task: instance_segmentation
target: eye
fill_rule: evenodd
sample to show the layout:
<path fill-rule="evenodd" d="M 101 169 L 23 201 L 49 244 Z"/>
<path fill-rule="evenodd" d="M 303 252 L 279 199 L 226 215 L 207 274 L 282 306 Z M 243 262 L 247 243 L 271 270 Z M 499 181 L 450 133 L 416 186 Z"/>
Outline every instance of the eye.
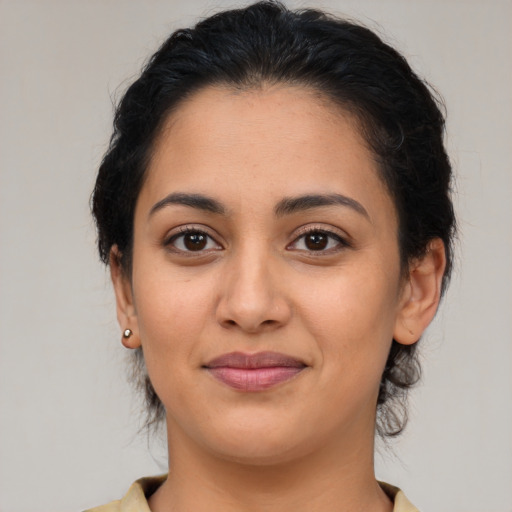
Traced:
<path fill-rule="evenodd" d="M 181 232 L 170 237 L 170 238 L 166 243 L 167 246 L 172 246 L 173 249 L 184 252 L 199 252 L 213 250 L 219 250 L 223 248 L 206 232 L 200 230 L 187 228 Z"/>
<path fill-rule="evenodd" d="M 287 247 L 289 248 L 302 251 L 315 252 L 329 252 L 349 246 L 349 244 L 340 236 L 334 233 L 327 231 L 318 229 L 314 229 L 308 231 L 300 236 L 291 244 Z"/>

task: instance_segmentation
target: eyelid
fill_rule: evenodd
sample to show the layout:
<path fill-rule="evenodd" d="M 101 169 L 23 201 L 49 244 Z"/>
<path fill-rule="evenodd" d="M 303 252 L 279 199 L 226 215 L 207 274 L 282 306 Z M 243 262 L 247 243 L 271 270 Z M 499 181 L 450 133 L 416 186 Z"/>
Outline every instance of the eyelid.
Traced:
<path fill-rule="evenodd" d="M 310 224 L 299 227 L 294 234 L 294 238 L 292 242 L 288 244 L 287 249 L 294 245 L 303 237 L 311 233 L 322 233 L 338 241 L 340 248 L 321 250 L 315 251 L 313 250 L 307 251 L 317 255 L 327 254 L 339 251 L 347 248 L 351 248 L 352 244 L 350 240 L 350 236 L 346 233 L 338 229 L 331 226 L 328 227 L 322 224 Z"/>
<path fill-rule="evenodd" d="M 218 240 L 219 237 L 212 234 L 210 229 L 203 225 L 191 225 L 189 224 L 176 227 L 164 237 L 162 245 L 172 251 L 180 254 L 200 256 L 200 255 L 214 251 L 222 250 L 224 247 Z M 204 234 L 218 246 L 214 249 L 207 249 L 195 251 L 189 251 L 177 248 L 172 244 L 179 238 L 189 233 Z"/>
<path fill-rule="evenodd" d="M 225 244 L 219 241 L 220 236 L 212 233 L 210 228 L 201 224 L 188 224 L 175 227 L 164 238 L 162 242 L 163 246 L 172 252 L 187 255 L 198 256 L 225 249 Z M 305 236 L 312 233 L 321 233 L 337 241 L 338 247 L 321 250 L 298 249 L 298 250 L 311 253 L 319 256 L 323 254 L 331 254 L 353 246 L 349 235 L 343 231 L 337 228 L 323 224 L 307 224 L 296 229 L 294 233 L 292 242 L 287 245 L 286 249 L 293 250 L 295 245 Z M 172 244 L 179 238 L 188 233 L 194 233 L 203 234 L 209 238 L 218 247 L 205 249 L 196 251 L 177 248 Z"/>
<path fill-rule="evenodd" d="M 312 232 L 316 232 L 318 231 L 333 235 L 343 239 L 348 239 L 349 235 L 344 231 L 334 226 L 321 223 L 308 223 L 297 228 L 293 234 L 297 237 Z"/>

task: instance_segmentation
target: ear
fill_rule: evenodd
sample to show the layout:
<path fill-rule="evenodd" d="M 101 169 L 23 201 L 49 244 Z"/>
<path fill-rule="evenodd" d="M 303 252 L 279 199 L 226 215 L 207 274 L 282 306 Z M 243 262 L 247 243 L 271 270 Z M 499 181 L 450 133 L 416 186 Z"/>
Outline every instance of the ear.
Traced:
<path fill-rule="evenodd" d="M 116 298 L 117 319 L 123 333 L 122 338 L 122 343 L 126 348 L 135 349 L 141 346 L 136 311 L 133 300 L 133 294 L 130 280 L 121 264 L 121 255 L 117 246 L 113 246 L 110 252 L 109 263 L 112 281 Z M 128 336 L 124 335 L 127 329 L 131 332 Z"/>
<path fill-rule="evenodd" d="M 418 341 L 423 333 L 434 317 L 440 301 L 442 280 L 446 266 L 446 257 L 444 245 L 441 239 L 437 238 L 431 241 L 424 256 L 412 262 L 409 268 L 409 272 L 402 290 L 402 295 L 394 330 L 394 338 L 399 344 L 410 345 Z"/>

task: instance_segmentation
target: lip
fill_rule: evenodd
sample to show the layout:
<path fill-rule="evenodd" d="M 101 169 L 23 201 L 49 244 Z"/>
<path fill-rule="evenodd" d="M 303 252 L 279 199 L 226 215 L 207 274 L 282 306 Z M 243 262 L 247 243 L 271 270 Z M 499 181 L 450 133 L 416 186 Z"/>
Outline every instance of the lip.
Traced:
<path fill-rule="evenodd" d="M 214 378 L 236 390 L 248 392 L 262 391 L 278 385 L 292 379 L 308 366 L 304 362 L 287 355 L 275 352 L 261 352 L 254 354 L 247 354 L 240 352 L 232 352 L 213 359 L 203 366 Z"/>

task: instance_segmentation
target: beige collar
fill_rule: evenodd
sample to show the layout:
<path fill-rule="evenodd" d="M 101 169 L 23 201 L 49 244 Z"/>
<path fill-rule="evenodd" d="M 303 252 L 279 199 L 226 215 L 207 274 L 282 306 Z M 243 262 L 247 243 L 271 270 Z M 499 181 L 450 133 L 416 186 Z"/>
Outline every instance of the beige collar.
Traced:
<path fill-rule="evenodd" d="M 161 475 L 159 476 L 142 478 L 133 483 L 125 496 L 120 500 L 115 501 L 103 506 L 91 509 L 84 512 L 151 512 L 147 500 L 158 488 L 166 479 L 168 475 Z M 393 512 L 419 512 L 417 508 L 413 506 L 400 489 L 383 482 L 378 482 L 382 488 L 394 502 Z"/>

